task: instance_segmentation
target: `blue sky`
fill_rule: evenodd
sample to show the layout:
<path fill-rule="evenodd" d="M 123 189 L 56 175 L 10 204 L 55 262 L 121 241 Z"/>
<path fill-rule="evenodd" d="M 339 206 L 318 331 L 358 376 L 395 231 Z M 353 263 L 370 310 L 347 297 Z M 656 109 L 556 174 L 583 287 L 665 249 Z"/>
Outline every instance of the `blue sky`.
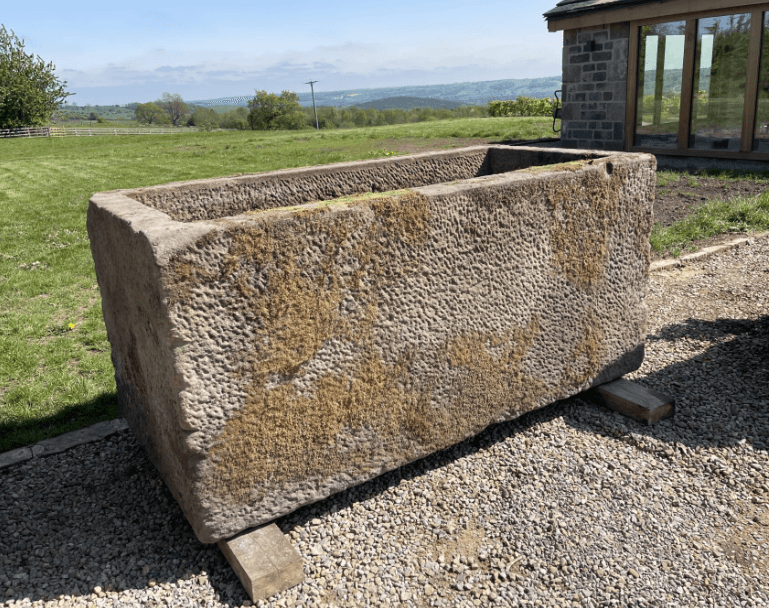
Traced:
<path fill-rule="evenodd" d="M 322 91 L 552 76 L 560 74 L 562 33 L 548 33 L 542 13 L 554 7 L 558 0 L 488 0 L 481 2 L 391 0 L 387 2 L 317 1 L 166 2 L 138 0 L 123 2 L 36 2 L 32 4 L 8 0 L 0 13 L 0 22 L 26 41 L 26 50 L 54 63 L 58 77 L 68 82 L 68 90 L 77 94 L 68 100 L 79 105 L 142 102 L 158 99 L 163 92 L 178 93 L 187 100 L 254 94 L 254 89 L 303 91 L 308 80 L 317 80 L 316 90 Z"/>

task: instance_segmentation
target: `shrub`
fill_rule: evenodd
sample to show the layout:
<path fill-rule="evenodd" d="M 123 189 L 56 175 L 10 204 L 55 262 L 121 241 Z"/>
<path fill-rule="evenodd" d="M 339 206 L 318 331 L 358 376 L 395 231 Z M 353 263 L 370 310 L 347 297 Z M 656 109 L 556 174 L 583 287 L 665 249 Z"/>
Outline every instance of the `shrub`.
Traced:
<path fill-rule="evenodd" d="M 498 117 L 507 116 L 552 116 L 555 106 L 555 100 L 551 98 L 536 98 L 520 96 L 513 100 L 500 101 L 496 100 L 488 103 L 488 111 L 490 116 Z"/>

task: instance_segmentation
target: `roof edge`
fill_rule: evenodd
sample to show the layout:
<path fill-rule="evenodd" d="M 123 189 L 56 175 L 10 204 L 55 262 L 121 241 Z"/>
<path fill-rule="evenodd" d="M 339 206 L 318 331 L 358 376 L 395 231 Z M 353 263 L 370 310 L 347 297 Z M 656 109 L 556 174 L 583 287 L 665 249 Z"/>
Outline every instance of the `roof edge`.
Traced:
<path fill-rule="evenodd" d="M 543 14 L 546 20 L 550 21 L 553 20 L 563 19 L 601 12 L 616 10 L 623 8 L 656 3 L 664 3 L 670 0 L 562 0 L 553 8 Z"/>

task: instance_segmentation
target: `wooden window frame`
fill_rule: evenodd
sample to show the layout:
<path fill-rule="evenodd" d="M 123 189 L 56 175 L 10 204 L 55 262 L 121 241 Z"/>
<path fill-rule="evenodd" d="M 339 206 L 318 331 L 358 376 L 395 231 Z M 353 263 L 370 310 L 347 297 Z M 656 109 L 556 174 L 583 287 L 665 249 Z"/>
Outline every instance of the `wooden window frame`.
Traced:
<path fill-rule="evenodd" d="M 624 150 L 635 152 L 648 152 L 661 155 L 769 160 L 769 153 L 758 153 L 752 151 L 755 134 L 758 76 L 760 66 L 761 42 L 764 24 L 764 12 L 769 13 L 769 2 L 758 5 L 739 5 L 726 8 L 660 16 L 654 18 L 631 20 L 628 47 L 628 75 L 627 84 Z M 700 150 L 688 148 L 691 124 L 692 91 L 696 48 L 696 20 L 704 18 L 749 12 L 751 22 L 743 119 L 739 152 Z M 685 42 L 681 92 L 681 106 L 679 112 L 678 144 L 676 148 L 653 148 L 634 145 L 637 97 L 639 44 L 640 40 L 639 29 L 643 26 L 672 21 L 686 21 Z"/>

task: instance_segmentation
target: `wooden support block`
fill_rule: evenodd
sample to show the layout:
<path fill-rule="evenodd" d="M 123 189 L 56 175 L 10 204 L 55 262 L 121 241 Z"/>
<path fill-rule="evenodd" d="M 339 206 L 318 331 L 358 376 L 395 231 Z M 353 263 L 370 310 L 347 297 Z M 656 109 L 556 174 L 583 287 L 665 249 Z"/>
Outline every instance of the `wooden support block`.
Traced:
<path fill-rule="evenodd" d="M 621 378 L 588 390 L 585 394 L 589 399 L 634 419 L 651 425 L 663 419 L 671 417 L 675 414 L 675 398 Z"/>
<path fill-rule="evenodd" d="M 275 524 L 271 523 L 227 540 L 218 541 L 218 545 L 243 585 L 252 601 L 268 598 L 302 582 L 304 578 L 302 558 Z"/>

